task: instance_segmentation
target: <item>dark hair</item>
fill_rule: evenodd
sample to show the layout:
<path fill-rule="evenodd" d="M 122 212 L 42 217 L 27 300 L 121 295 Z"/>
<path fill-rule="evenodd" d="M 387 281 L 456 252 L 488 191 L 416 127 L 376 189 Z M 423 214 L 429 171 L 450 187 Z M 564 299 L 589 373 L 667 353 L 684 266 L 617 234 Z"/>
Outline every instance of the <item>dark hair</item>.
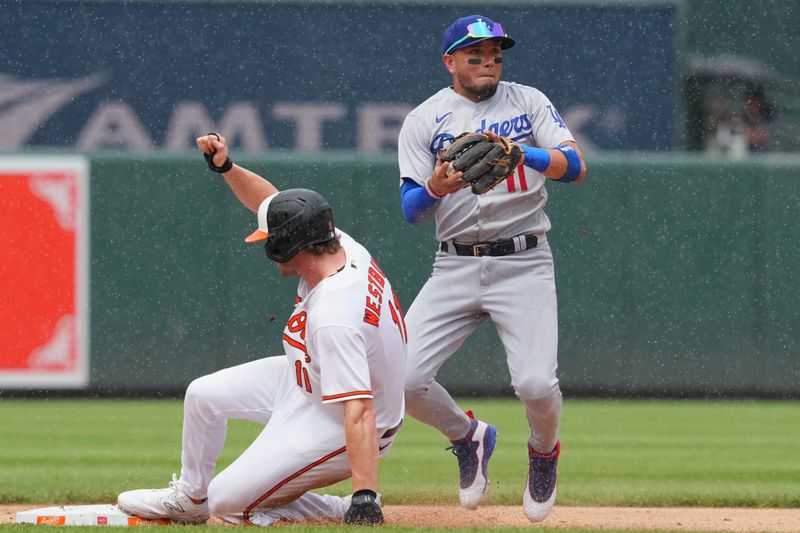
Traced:
<path fill-rule="evenodd" d="M 321 243 L 310 245 L 304 249 L 313 255 L 319 256 L 327 254 L 336 254 L 341 248 L 340 236 L 335 236 L 337 237 Z"/>

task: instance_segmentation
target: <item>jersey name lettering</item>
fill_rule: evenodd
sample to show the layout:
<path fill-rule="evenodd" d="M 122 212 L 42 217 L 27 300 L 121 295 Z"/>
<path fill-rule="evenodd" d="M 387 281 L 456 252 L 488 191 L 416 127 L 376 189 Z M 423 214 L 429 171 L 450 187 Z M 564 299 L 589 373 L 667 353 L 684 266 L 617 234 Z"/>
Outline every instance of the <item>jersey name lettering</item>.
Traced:
<path fill-rule="evenodd" d="M 368 271 L 368 285 L 367 289 L 368 293 L 365 297 L 364 322 L 373 326 L 378 327 L 379 325 L 383 295 L 383 291 L 385 283 L 385 277 L 375 261 L 371 259 Z"/>

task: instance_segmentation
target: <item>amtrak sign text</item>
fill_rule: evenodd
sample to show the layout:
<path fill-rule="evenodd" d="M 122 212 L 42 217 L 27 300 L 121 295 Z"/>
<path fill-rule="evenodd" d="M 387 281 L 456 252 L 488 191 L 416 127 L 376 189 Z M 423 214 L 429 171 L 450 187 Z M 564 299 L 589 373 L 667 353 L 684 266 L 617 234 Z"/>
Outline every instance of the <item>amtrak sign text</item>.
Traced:
<path fill-rule="evenodd" d="M 257 105 L 251 102 L 232 102 L 216 120 L 199 101 L 181 101 L 176 104 L 167 125 L 161 149 L 174 151 L 193 148 L 195 138 L 210 131 L 222 132 L 233 145 L 249 150 L 260 151 L 268 149 L 268 142 Z M 150 150 L 155 148 L 152 137 L 138 119 L 133 109 L 124 102 L 106 102 L 99 107 L 84 126 L 77 139 L 76 146 L 84 151 L 111 148 Z M 318 151 L 326 148 L 323 133 L 325 123 L 340 121 L 347 116 L 347 109 L 342 104 L 286 102 L 274 104 L 270 115 L 281 122 L 293 124 L 293 144 L 290 148 L 301 151 Z M 400 126 L 411 107 L 403 104 L 364 104 L 355 109 L 357 150 L 368 152 L 376 152 L 386 149 L 395 149 Z"/>
<path fill-rule="evenodd" d="M 150 128 L 131 103 L 122 99 L 97 99 L 96 90 L 108 81 L 106 74 L 98 73 L 72 80 L 58 79 L 25 79 L 0 73 L 0 130 L 7 132 L 0 139 L 0 149 L 17 150 L 38 145 L 72 145 L 82 150 L 120 149 L 144 151 L 158 149 L 176 151 L 194 148 L 194 139 L 211 131 L 222 132 L 233 145 L 249 150 L 262 151 L 270 147 L 267 131 L 276 138 L 293 140 L 278 147 L 304 151 L 315 151 L 342 146 L 342 132 L 349 129 L 347 147 L 366 152 L 376 152 L 386 149 L 396 149 L 396 143 L 402 121 L 413 106 L 400 103 L 359 103 L 350 114 L 345 104 L 334 102 L 277 102 L 262 115 L 262 106 L 252 101 L 231 101 L 216 117 L 201 100 L 179 99 L 172 102 L 162 96 L 158 106 L 169 111 L 154 113 L 153 102 L 146 100 L 137 100 L 137 105 L 147 105 Z M 86 112 L 86 102 L 94 98 L 96 104 Z M 56 138 L 48 134 L 48 128 L 61 132 Z M 325 140 L 326 125 L 330 135 L 339 138 Z M 271 128 L 267 130 L 262 117 L 270 120 Z M 35 140 L 37 134 L 49 140 L 43 142 Z M 160 122 L 154 124 L 154 114 Z"/>

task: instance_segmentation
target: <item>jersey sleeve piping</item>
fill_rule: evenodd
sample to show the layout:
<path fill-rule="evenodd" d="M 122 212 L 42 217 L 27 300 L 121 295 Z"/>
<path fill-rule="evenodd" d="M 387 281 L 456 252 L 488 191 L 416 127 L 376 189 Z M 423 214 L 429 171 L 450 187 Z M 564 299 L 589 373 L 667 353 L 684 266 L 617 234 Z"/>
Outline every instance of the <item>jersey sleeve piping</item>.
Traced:
<path fill-rule="evenodd" d="M 336 394 L 332 395 L 322 396 L 322 403 L 331 403 L 338 402 L 346 400 L 362 398 L 373 398 L 372 390 L 362 390 L 360 391 L 354 391 Z"/>

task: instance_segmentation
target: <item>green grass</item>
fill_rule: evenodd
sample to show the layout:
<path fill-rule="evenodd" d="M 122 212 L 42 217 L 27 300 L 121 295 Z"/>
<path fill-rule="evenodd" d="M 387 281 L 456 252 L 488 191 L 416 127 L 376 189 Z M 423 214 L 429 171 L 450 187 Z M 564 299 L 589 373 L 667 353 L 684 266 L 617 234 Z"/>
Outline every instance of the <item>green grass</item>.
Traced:
<path fill-rule="evenodd" d="M 565 401 L 561 431 L 562 455 L 559 467 L 559 505 L 568 505 L 800 507 L 800 402 L 608 401 Z M 78 503 L 113 502 L 119 492 L 134 488 L 166 486 L 173 472 L 179 472 L 182 407 L 180 401 L 138 400 L 5 400 L 0 401 L 0 503 Z M 458 503 L 455 458 L 443 449 L 449 444 L 434 430 L 408 418 L 389 456 L 381 462 L 380 484 L 385 503 Z M 520 402 L 510 400 L 468 400 L 462 405 L 498 427 L 498 448 L 491 463 L 492 488 L 488 504 L 519 504 L 525 479 L 527 426 Z M 228 465 L 260 431 L 256 424 L 237 421 L 230 424 L 228 439 L 217 467 Z M 331 487 L 329 493 L 349 494 L 349 481 Z"/>

